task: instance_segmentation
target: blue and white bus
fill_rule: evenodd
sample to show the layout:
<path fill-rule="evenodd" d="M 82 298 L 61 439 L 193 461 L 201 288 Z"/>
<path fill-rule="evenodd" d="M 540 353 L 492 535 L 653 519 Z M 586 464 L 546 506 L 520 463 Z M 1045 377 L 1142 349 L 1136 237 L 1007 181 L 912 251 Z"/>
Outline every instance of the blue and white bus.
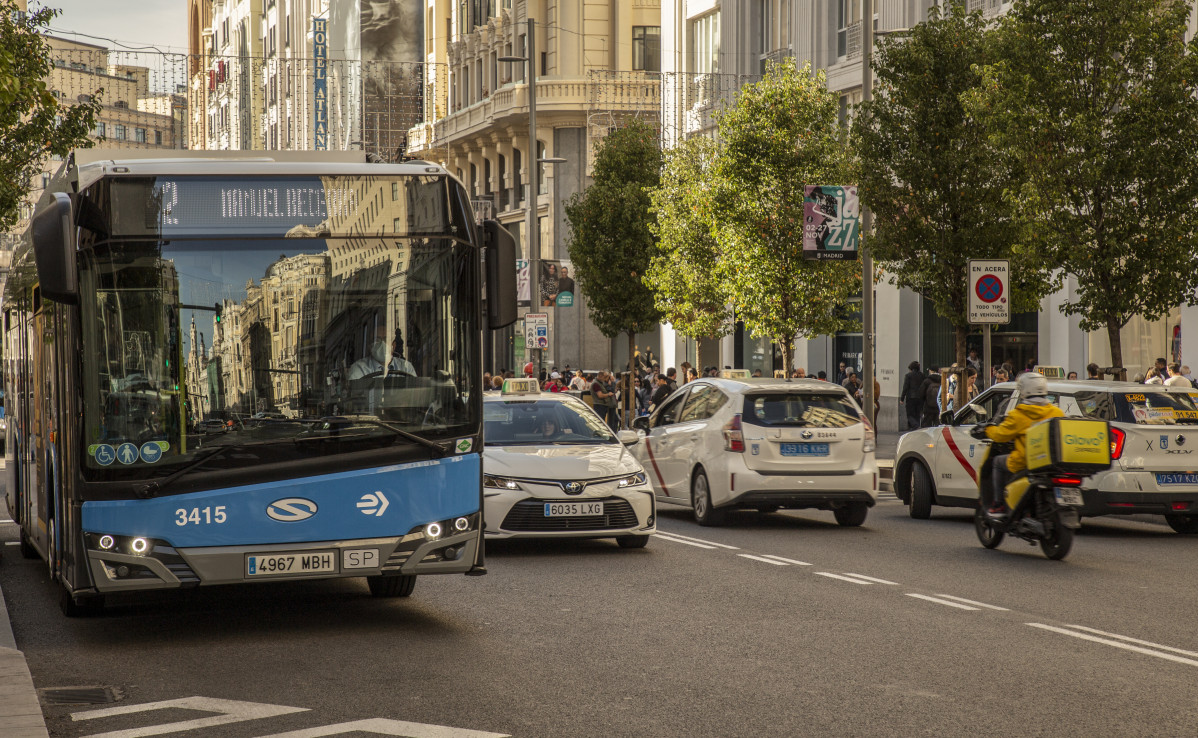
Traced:
<path fill-rule="evenodd" d="M 362 152 L 171 152 L 81 150 L 72 154 L 46 190 L 14 259 L 3 297 L 4 371 L 8 415 L 6 503 L 20 530 L 22 554 L 43 559 L 62 588 L 63 611 L 72 616 L 103 607 L 105 595 L 130 591 L 330 577 L 364 577 L 375 596 L 408 596 L 420 574 L 484 573 L 481 515 L 481 346 L 483 330 L 509 324 L 515 319 L 514 241 L 494 222 L 476 226 L 465 189 L 441 167 L 423 162 L 371 164 Z M 484 270 L 491 288 L 491 311 L 483 313 Z"/>

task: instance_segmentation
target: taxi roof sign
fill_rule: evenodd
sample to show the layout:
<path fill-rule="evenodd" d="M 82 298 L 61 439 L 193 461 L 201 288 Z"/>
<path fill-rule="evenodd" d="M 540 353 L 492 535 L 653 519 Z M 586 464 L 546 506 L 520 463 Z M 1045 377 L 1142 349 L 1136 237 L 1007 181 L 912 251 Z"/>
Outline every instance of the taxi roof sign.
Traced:
<path fill-rule="evenodd" d="M 502 395 L 517 395 L 540 394 L 540 389 L 537 380 L 529 378 L 508 378 L 504 380 L 501 392 Z"/>
<path fill-rule="evenodd" d="M 750 378 L 750 372 L 746 369 L 725 369 L 721 371 L 721 377 L 727 379 L 745 379 Z"/>

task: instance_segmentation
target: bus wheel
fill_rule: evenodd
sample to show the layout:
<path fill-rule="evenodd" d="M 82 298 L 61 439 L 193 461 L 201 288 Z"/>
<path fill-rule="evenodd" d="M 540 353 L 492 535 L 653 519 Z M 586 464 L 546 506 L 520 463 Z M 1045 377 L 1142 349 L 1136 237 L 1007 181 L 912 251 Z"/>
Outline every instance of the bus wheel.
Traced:
<path fill-rule="evenodd" d="M 416 575 L 385 576 L 367 576 L 366 578 L 371 594 L 375 597 L 408 597 L 413 591 L 416 581 Z"/>
<path fill-rule="evenodd" d="M 22 557 L 26 559 L 35 559 L 40 556 L 29 540 L 24 530 L 22 528 L 19 533 L 19 550 Z"/>
<path fill-rule="evenodd" d="M 60 607 L 63 614 L 70 618 L 95 616 L 100 614 L 104 611 L 105 601 L 103 595 L 73 596 L 65 587 L 61 589 Z"/>

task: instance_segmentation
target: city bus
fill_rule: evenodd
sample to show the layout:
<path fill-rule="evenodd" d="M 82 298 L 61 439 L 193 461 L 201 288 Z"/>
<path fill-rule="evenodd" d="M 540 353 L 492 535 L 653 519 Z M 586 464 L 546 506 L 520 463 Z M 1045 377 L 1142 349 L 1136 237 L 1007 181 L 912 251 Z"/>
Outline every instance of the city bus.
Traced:
<path fill-rule="evenodd" d="M 375 597 L 408 597 L 421 574 L 485 574 L 482 532 L 481 351 L 483 331 L 510 325 L 516 317 L 514 240 L 494 222 L 476 224 L 465 188 L 441 167 L 427 162 L 374 163 L 358 152 L 153 152 L 86 149 L 73 152 L 49 184 L 17 249 L 3 293 L 3 368 L 7 415 L 5 496 L 25 557 L 44 559 L 68 616 L 94 612 L 116 593 L 238 583 L 363 576 Z"/>

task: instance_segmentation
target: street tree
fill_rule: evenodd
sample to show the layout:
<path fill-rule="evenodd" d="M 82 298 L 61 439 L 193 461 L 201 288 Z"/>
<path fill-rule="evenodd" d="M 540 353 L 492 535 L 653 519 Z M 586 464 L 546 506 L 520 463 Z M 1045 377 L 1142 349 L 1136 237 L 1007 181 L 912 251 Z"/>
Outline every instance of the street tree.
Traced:
<path fill-rule="evenodd" d="M 968 325 L 967 272 L 969 259 L 1010 259 L 1012 310 L 1037 310 L 1040 299 L 1051 290 L 1050 274 L 1038 252 L 1025 244 L 1004 192 L 1013 182 L 1012 162 L 989 144 L 984 127 L 964 109 L 963 96 L 981 84 L 981 66 L 989 57 L 987 23 L 980 12 L 967 13 L 963 0 L 954 0 L 942 8 L 931 7 L 928 20 L 903 35 L 880 40 L 872 68 L 877 82 L 875 99 L 857 107 L 851 138 L 860 168 L 860 197 L 875 215 L 870 249 L 893 283 L 915 291 L 932 302 L 937 313 L 951 323 L 955 332 L 954 352 L 958 365 L 965 366 Z"/>
<path fill-rule="evenodd" d="M 983 85 L 968 95 L 968 111 L 986 124 L 992 142 L 1018 164 L 1022 183 L 1008 194 L 1026 228 L 1027 240 L 1076 280 L 1076 293 L 1061 306 L 1064 313 L 1079 316 L 1083 330 L 1106 330 L 1113 366 L 1123 366 L 1120 331 L 1133 316 L 1157 319 L 1193 292 L 1198 283 L 1198 109 L 1198 62 L 1194 41 L 1184 41 L 1192 4 L 1186 0 L 1127 0 L 1117 3 L 1094 0 L 1021 0 L 998 24 L 995 53 L 984 68 Z"/>
<path fill-rule="evenodd" d="M 654 293 L 656 307 L 678 332 L 696 340 L 717 338 L 728 333 L 733 325 L 728 293 L 719 274 L 719 246 L 712 232 L 710 171 L 718 152 L 717 144 L 706 136 L 696 136 L 684 140 L 665 153 L 660 186 L 651 191 L 651 211 L 655 216 L 650 225 L 660 247 L 650 262 L 643 281 Z M 700 354 L 696 362 L 701 366 L 706 365 Z"/>
<path fill-rule="evenodd" d="M 84 148 L 93 145 L 88 137 L 100 108 L 100 89 L 82 102 L 67 104 L 60 101 L 47 84 L 53 63 L 50 46 L 44 37 L 49 23 L 60 11 L 48 7 L 21 13 L 13 0 L 0 0 L 0 229 L 11 228 L 19 220 L 20 208 L 45 160 L 52 155 L 64 156 L 73 148 Z"/>
<path fill-rule="evenodd" d="M 834 333 L 854 326 L 846 307 L 861 286 L 860 265 L 854 261 L 808 261 L 802 250 L 804 185 L 849 184 L 853 175 L 845 132 L 838 119 L 838 95 L 828 90 L 824 72 L 788 61 L 770 64 L 762 81 L 743 88 L 734 105 L 721 115 L 718 125 L 721 146 L 711 170 L 711 225 L 721 256 L 717 271 L 738 319 L 753 336 L 767 336 L 781 347 L 785 372 L 789 375 L 793 363 L 795 339 Z"/>
<path fill-rule="evenodd" d="M 656 130 L 638 118 L 633 118 L 604 138 L 598 145 L 593 166 L 592 183 L 587 189 L 571 198 L 565 209 L 569 229 L 566 244 L 593 323 L 609 339 L 626 332 L 628 340 L 629 371 L 634 372 L 635 336 L 658 325 L 661 318 L 652 291 L 643 281 L 645 272 L 656 251 L 656 241 L 650 228 L 649 191 L 660 183 L 662 156 Z"/>

